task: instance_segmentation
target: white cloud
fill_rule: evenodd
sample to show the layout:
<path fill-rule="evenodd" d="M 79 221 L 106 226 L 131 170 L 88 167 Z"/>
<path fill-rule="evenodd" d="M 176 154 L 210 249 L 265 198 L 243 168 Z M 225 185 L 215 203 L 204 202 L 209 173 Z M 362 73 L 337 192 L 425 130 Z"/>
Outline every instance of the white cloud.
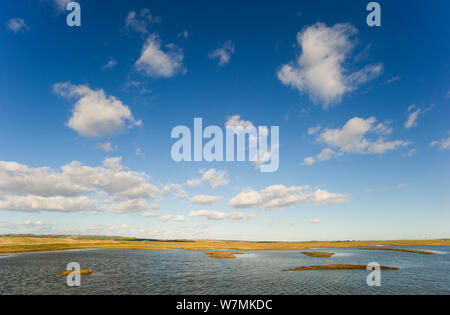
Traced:
<path fill-rule="evenodd" d="M 116 151 L 119 148 L 115 145 L 111 145 L 113 144 L 110 142 L 107 142 L 103 143 L 98 143 L 96 144 L 96 148 L 102 150 L 106 152 Z"/>
<path fill-rule="evenodd" d="M 125 24 L 124 29 L 127 30 L 132 31 L 143 34 L 148 34 L 148 25 L 155 23 L 161 23 L 163 18 L 156 16 L 156 17 L 151 14 L 149 9 L 145 8 L 138 13 L 135 11 L 130 11 L 127 16 L 125 20 Z"/>
<path fill-rule="evenodd" d="M 173 44 L 169 44 L 165 45 L 166 51 L 161 48 L 161 41 L 158 34 L 154 33 L 154 34 L 149 35 L 142 49 L 140 58 L 136 61 L 135 65 L 136 69 L 145 75 L 155 78 L 169 78 L 174 76 L 179 73 L 185 74 L 186 70 L 183 66 L 183 59 L 184 57 L 183 50 Z"/>
<path fill-rule="evenodd" d="M 307 133 L 309 134 L 307 135 L 311 135 L 315 134 L 323 128 L 320 126 L 316 126 L 318 127 L 312 127 L 308 128 Z"/>
<path fill-rule="evenodd" d="M 394 150 L 400 147 L 410 146 L 410 142 L 401 140 L 387 141 L 385 137 L 393 132 L 389 126 L 390 122 L 380 123 L 376 124 L 377 120 L 374 116 L 367 119 L 356 117 L 349 120 L 342 128 L 332 129 L 324 129 L 316 138 L 317 142 L 326 144 L 328 147 L 315 157 L 307 157 L 304 161 L 304 165 L 311 165 L 318 161 L 326 161 L 338 156 L 341 156 L 346 153 L 369 154 L 383 154 L 388 151 Z"/>
<path fill-rule="evenodd" d="M 356 28 L 349 24 L 337 24 L 332 27 L 328 27 L 322 23 L 317 23 L 296 34 L 298 44 L 302 49 L 302 53 L 295 62 L 283 65 L 277 72 L 279 80 L 284 84 L 297 89 L 302 93 L 308 93 L 311 99 L 322 104 L 326 107 L 331 104 L 340 102 L 343 95 L 358 88 L 361 85 L 381 75 L 383 71 L 383 64 L 371 64 L 358 71 L 351 73 L 348 65 L 351 54 L 355 45 L 355 41 L 353 38 L 357 32 Z"/>
<path fill-rule="evenodd" d="M 62 82 L 54 84 L 53 92 L 67 99 L 75 98 L 77 100 L 72 111 L 72 116 L 66 124 L 71 128 L 83 136 L 90 137 L 105 137 L 120 132 L 127 126 L 129 127 L 140 126 L 143 122 L 135 120 L 130 109 L 114 96 L 107 95 L 102 89 L 94 90 L 85 85 L 73 85 L 68 82 L 63 83 Z"/>
<path fill-rule="evenodd" d="M 416 105 L 414 104 L 413 104 L 408 107 L 408 111 L 409 113 L 408 118 L 404 125 L 405 129 L 410 129 L 417 126 L 419 117 L 427 112 L 432 110 L 434 106 L 435 105 L 431 105 L 428 107 L 429 108 L 413 110 L 416 109 Z"/>
<path fill-rule="evenodd" d="M 0 161 L 0 210 L 27 211 L 105 211 L 119 213 L 132 213 L 154 209 L 152 205 L 148 207 L 147 200 L 156 198 L 160 192 L 158 188 L 149 183 L 147 174 L 130 171 L 121 164 L 121 158 L 106 158 L 102 167 L 90 167 L 75 161 L 62 167 L 62 171 L 58 172 L 48 167 L 33 168 L 14 162 L 8 162 Z"/>
<path fill-rule="evenodd" d="M 29 30 L 29 28 L 26 24 L 24 20 L 25 19 L 17 18 L 11 18 L 7 23 L 7 29 L 8 29 L 15 33 L 22 32 Z"/>
<path fill-rule="evenodd" d="M 446 150 L 450 150 L 450 137 L 442 139 L 441 139 L 437 141 L 434 141 L 431 143 L 430 144 L 431 147 L 437 147 L 439 151 L 440 149 L 441 151 Z"/>
<path fill-rule="evenodd" d="M 312 219 L 308 221 L 308 223 L 313 224 L 318 224 L 323 222 L 321 219 L 317 218 L 316 219 Z"/>
<path fill-rule="evenodd" d="M 186 182 L 186 185 L 190 187 L 197 187 L 202 185 L 202 180 L 200 179 L 191 179 Z"/>
<path fill-rule="evenodd" d="M 192 196 L 191 201 L 194 203 L 204 205 L 209 205 L 214 203 L 224 198 L 221 196 L 203 195 Z"/>
<path fill-rule="evenodd" d="M 250 121 L 241 120 L 241 116 L 239 115 L 235 115 L 228 118 L 225 124 L 226 127 L 232 128 L 235 133 L 243 132 L 247 127 L 252 127 L 253 125 L 254 124 Z"/>
<path fill-rule="evenodd" d="M 203 176 L 202 176 L 201 180 L 208 183 L 212 188 L 216 188 L 221 186 L 228 185 L 228 172 L 224 171 L 217 170 L 213 168 L 206 171 L 202 171 Z"/>
<path fill-rule="evenodd" d="M 28 212 L 50 211 L 65 212 L 76 212 L 93 210 L 97 208 L 97 204 L 96 201 L 92 200 L 85 196 L 77 197 L 63 197 L 59 196 L 53 197 L 46 197 L 31 195 L 22 196 L 12 195 L 7 195 L 0 198 L 0 210 Z"/>
<path fill-rule="evenodd" d="M 183 185 L 179 184 L 174 184 L 170 183 L 170 184 L 165 185 L 161 193 L 163 194 L 161 195 L 167 195 L 171 193 L 175 193 L 175 198 L 180 200 L 184 199 L 186 200 L 190 200 L 190 198 L 188 194 L 183 190 Z"/>
<path fill-rule="evenodd" d="M 185 222 L 189 220 L 182 215 L 163 215 L 165 216 L 161 216 L 160 219 L 161 222 Z"/>
<path fill-rule="evenodd" d="M 245 190 L 230 200 L 229 205 L 235 208 L 251 208 L 260 207 L 266 210 L 273 210 L 301 203 L 312 203 L 316 205 L 339 203 L 347 202 L 349 196 L 345 194 L 330 193 L 330 192 L 323 190 L 312 190 L 307 186 L 297 186 L 287 187 L 283 185 L 272 185 L 260 191 L 256 191 L 252 189 Z"/>
<path fill-rule="evenodd" d="M 220 66 L 224 66 L 230 62 L 231 58 L 235 51 L 235 46 L 233 42 L 231 41 L 226 41 L 225 43 L 215 50 L 211 51 L 208 56 L 211 59 L 218 59 L 219 61 L 218 65 Z"/>
<path fill-rule="evenodd" d="M 108 62 L 104 65 L 102 67 L 103 70 L 111 69 L 115 67 L 117 65 L 117 61 L 115 59 L 111 58 L 110 58 Z"/>
<path fill-rule="evenodd" d="M 195 217 L 203 217 L 208 219 L 209 220 L 217 220 L 215 221 L 224 220 L 231 220 L 235 221 L 246 220 L 254 218 L 254 215 L 232 212 L 234 213 L 227 213 L 211 210 L 199 210 L 197 211 L 191 211 L 188 216 Z"/>
<path fill-rule="evenodd" d="M 225 171 L 215 170 L 217 169 L 213 168 L 208 170 L 203 170 L 205 169 L 200 170 L 200 174 L 202 174 L 202 178 L 192 179 L 188 180 L 186 183 L 187 186 L 192 187 L 201 186 L 203 182 L 209 184 L 212 188 L 216 188 L 222 186 L 228 185 L 228 173 Z"/>
<path fill-rule="evenodd" d="M 396 186 L 396 190 L 400 190 L 398 191 L 406 189 L 408 186 L 409 185 L 404 184 L 400 184 Z"/>

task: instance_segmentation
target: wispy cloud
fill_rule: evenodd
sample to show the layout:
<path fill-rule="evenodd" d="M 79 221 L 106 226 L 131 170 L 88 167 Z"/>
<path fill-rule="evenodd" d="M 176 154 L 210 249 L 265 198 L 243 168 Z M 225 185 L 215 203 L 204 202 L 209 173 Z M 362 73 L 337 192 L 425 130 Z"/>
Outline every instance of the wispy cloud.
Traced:
<path fill-rule="evenodd" d="M 235 44 L 231 41 L 227 41 L 218 48 L 210 52 L 208 56 L 211 59 L 218 59 L 219 63 L 217 64 L 220 66 L 224 66 L 228 64 L 230 62 L 231 58 L 235 51 Z"/>
<path fill-rule="evenodd" d="M 11 18 L 7 23 L 7 29 L 15 33 L 24 32 L 29 30 L 29 28 L 25 22 L 24 19 L 20 18 Z"/>

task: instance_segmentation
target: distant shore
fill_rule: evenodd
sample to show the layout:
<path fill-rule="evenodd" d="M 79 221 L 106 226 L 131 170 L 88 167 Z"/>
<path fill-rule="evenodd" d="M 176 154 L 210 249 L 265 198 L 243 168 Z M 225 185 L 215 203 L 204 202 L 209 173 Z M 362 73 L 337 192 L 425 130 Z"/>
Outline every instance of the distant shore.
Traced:
<path fill-rule="evenodd" d="M 403 240 L 381 241 L 341 241 L 319 242 L 266 242 L 232 241 L 198 240 L 186 241 L 142 240 L 132 238 L 81 236 L 13 236 L 0 236 L 0 254 L 53 251 L 84 249 L 111 249 L 134 250 L 150 250 L 169 251 L 175 249 L 210 251 L 219 250 L 251 251 L 268 250 L 304 250 L 322 248 L 341 248 L 370 247 L 379 245 L 394 246 L 450 246 L 450 239 L 426 240 Z"/>

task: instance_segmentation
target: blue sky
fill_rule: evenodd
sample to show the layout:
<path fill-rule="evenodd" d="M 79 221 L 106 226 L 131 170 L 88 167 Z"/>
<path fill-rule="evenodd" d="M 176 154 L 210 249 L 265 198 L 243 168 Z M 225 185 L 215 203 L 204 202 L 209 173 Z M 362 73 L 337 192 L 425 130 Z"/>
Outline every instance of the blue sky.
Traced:
<path fill-rule="evenodd" d="M 366 1 L 231 1 L 224 3 L 205 1 L 80 1 L 82 27 L 67 27 L 65 0 L 3 1 L 0 5 L 0 233 L 103 234 L 158 238 L 194 238 L 272 240 L 410 239 L 449 237 L 450 210 L 449 187 L 449 102 L 450 98 L 448 25 L 446 14 L 450 5 L 444 2 L 379 1 L 382 11 L 382 27 L 369 27 L 366 23 Z M 170 153 L 175 140 L 170 138 L 171 130 L 178 125 L 193 127 L 194 117 L 202 117 L 204 125 L 224 126 L 229 121 L 244 125 L 280 127 L 280 164 L 277 173 L 261 173 L 253 162 L 173 162 Z"/>

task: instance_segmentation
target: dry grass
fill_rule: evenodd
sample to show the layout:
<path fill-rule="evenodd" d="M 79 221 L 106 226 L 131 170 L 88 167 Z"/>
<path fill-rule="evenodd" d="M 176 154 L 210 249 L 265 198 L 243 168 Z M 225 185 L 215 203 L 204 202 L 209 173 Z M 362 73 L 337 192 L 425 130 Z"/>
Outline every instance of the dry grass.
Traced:
<path fill-rule="evenodd" d="M 335 253 L 319 252 L 302 252 L 302 254 L 303 254 L 310 257 L 326 258 L 330 258 L 335 255 Z"/>
<path fill-rule="evenodd" d="M 297 268 L 285 270 L 288 271 L 296 271 L 317 270 L 367 270 L 367 266 L 365 265 L 340 264 L 336 265 L 329 265 L 309 266 L 297 267 Z M 399 270 L 399 268 L 398 267 L 394 267 L 380 266 L 381 271 L 382 270 Z"/>
<path fill-rule="evenodd" d="M 104 238 L 98 237 L 67 236 L 53 237 L 28 237 L 2 236 L 0 239 L 0 253 L 6 253 L 35 252 L 80 249 L 112 249 L 135 250 L 165 250 L 180 249 L 206 251 L 226 250 L 243 251 L 274 250 L 305 250 L 313 248 L 344 248 L 361 247 L 381 245 L 396 246 L 450 246 L 450 240 L 398 241 L 353 241 L 331 242 L 257 242 L 235 241 L 219 241 L 203 240 L 187 242 L 143 241 L 130 241 L 133 239 Z"/>
<path fill-rule="evenodd" d="M 206 252 L 207 255 L 212 258 L 225 259 L 229 259 L 236 258 L 236 255 L 241 255 L 245 253 L 237 252 L 230 252 L 222 251 L 220 252 Z"/>
<path fill-rule="evenodd" d="M 392 251 L 405 252 L 422 254 L 429 255 L 436 255 L 436 253 L 427 251 L 419 250 L 404 249 L 388 248 L 363 248 L 360 250 L 371 250 L 388 251 Z"/>
<path fill-rule="evenodd" d="M 94 273 L 93 270 L 89 269 L 81 269 L 80 271 L 80 275 L 89 275 Z M 66 270 L 59 273 L 62 275 L 67 275 L 71 274 L 75 272 L 74 270 Z"/>

